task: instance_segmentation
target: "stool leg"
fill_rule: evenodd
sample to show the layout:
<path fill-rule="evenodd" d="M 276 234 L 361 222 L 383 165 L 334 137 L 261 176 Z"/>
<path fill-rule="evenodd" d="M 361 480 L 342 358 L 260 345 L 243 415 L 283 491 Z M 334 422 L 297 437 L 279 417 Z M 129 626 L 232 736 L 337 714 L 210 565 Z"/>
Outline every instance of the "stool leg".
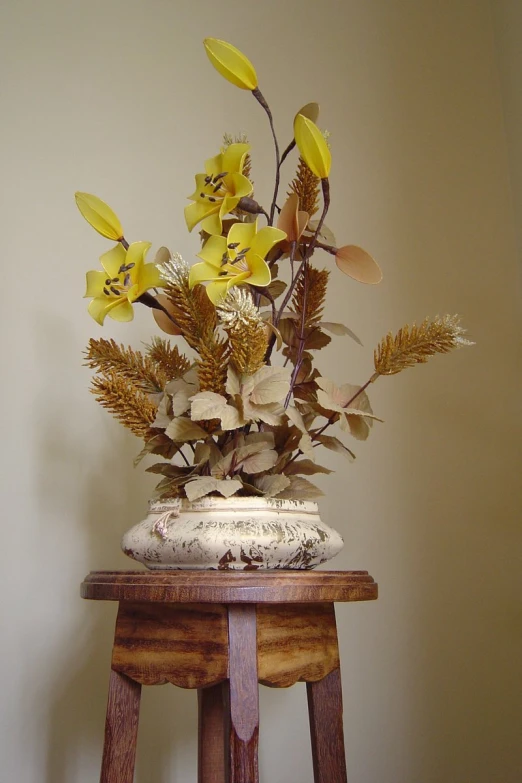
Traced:
<path fill-rule="evenodd" d="M 342 707 L 342 697 L 340 669 L 334 669 L 331 673 L 318 682 L 307 683 L 307 690 L 314 774 L 314 783 L 347 783 L 343 728 Z"/>
<path fill-rule="evenodd" d="M 141 688 L 140 684 L 118 672 L 111 669 L 105 729 L 105 736 L 100 783 L 133 783 Z"/>
<path fill-rule="evenodd" d="M 220 684 L 198 690 L 198 783 L 226 783 L 225 770 L 225 759 L 224 682 Z"/>
<path fill-rule="evenodd" d="M 256 609 L 255 605 L 249 604 L 243 605 L 229 605 L 229 701 L 230 707 L 229 716 L 229 753 L 230 763 L 228 783 L 259 783 L 258 762 L 259 708 L 257 668 L 257 650 Z"/>

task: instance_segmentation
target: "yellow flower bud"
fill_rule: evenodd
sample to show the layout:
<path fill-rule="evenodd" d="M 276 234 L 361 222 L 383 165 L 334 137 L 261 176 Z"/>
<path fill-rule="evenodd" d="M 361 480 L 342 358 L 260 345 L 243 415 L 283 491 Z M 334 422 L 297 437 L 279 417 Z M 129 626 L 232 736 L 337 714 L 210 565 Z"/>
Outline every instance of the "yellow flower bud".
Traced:
<path fill-rule="evenodd" d="M 99 233 L 103 236 L 111 240 L 118 241 L 123 238 L 123 230 L 120 222 L 117 216 L 107 204 L 97 197 L 91 194 L 80 192 L 75 192 L 75 199 L 79 210 L 88 223 Z"/>
<path fill-rule="evenodd" d="M 212 38 L 206 38 L 204 41 L 205 48 L 210 61 L 215 68 L 223 77 L 236 86 L 240 88 L 252 91 L 256 89 L 258 85 L 258 81 L 256 72 L 252 64 L 244 54 L 235 47 L 226 42 Z"/>
<path fill-rule="evenodd" d="M 294 136 L 301 156 L 307 165 L 314 174 L 321 179 L 328 178 L 331 166 L 331 154 L 324 136 L 314 122 L 299 113 L 294 120 Z"/>

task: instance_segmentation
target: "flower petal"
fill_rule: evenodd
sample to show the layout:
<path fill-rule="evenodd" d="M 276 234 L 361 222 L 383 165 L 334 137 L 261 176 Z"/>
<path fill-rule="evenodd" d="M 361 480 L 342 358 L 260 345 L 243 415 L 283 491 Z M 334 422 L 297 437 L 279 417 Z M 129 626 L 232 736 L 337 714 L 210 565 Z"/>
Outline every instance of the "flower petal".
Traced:
<path fill-rule="evenodd" d="M 86 292 L 84 297 L 98 297 L 102 295 L 103 289 L 106 285 L 107 276 L 106 272 L 95 270 L 91 270 L 86 273 Z"/>
<path fill-rule="evenodd" d="M 247 253 L 246 260 L 251 273 L 251 274 L 248 280 L 249 284 L 263 287 L 269 285 L 271 281 L 271 273 L 269 268 L 264 259 L 254 253 Z"/>
<path fill-rule="evenodd" d="M 101 325 L 103 325 L 105 317 L 111 308 L 115 306 L 122 298 L 112 300 L 106 297 L 98 297 L 89 302 L 88 311 L 95 321 Z"/>
<path fill-rule="evenodd" d="M 329 176 L 331 165 L 331 154 L 326 141 L 323 135 L 317 126 L 313 122 L 299 113 L 294 120 L 294 136 L 301 155 L 312 172 L 321 179 L 325 179 Z"/>
<path fill-rule="evenodd" d="M 220 277 L 214 265 L 210 264 L 207 262 L 195 263 L 190 269 L 189 274 L 189 285 L 192 289 L 196 284 L 208 281 L 214 281 Z"/>
<path fill-rule="evenodd" d="M 288 197 L 279 215 L 277 225 L 278 228 L 286 233 L 288 241 L 292 242 L 297 240 L 298 220 L 299 196 L 293 191 Z"/>
<path fill-rule="evenodd" d="M 117 305 L 109 309 L 107 313 L 111 318 L 117 321 L 122 322 L 127 322 L 133 320 L 134 312 L 132 304 L 126 299 L 123 299 L 117 303 Z"/>
<path fill-rule="evenodd" d="M 215 175 L 224 171 L 223 166 L 223 155 L 224 154 L 220 153 L 213 157 L 206 160 L 204 164 L 205 171 L 205 175 Z"/>
<path fill-rule="evenodd" d="M 238 222 L 234 224 L 228 233 L 226 243 L 227 245 L 239 243 L 238 247 L 236 252 L 242 249 L 252 246 L 256 234 L 257 226 L 257 221 L 250 223 L 244 223 Z M 234 257 L 235 253 L 231 253 L 232 257 Z"/>
<path fill-rule="evenodd" d="M 111 240 L 118 241 L 123 237 L 123 230 L 120 221 L 114 212 L 107 204 L 97 197 L 91 194 L 80 192 L 76 192 L 75 197 L 76 203 L 82 215 L 91 226 L 99 233 L 103 236 Z"/>
<path fill-rule="evenodd" d="M 201 195 L 205 190 L 206 184 L 205 179 L 206 175 L 204 173 L 200 173 L 195 175 L 195 189 L 193 193 L 187 197 L 188 199 L 204 203 L 207 203 L 205 197 Z"/>
<path fill-rule="evenodd" d="M 222 230 L 222 217 L 228 210 L 223 211 L 223 207 L 218 204 L 217 206 L 213 206 L 212 210 L 207 210 L 207 214 L 201 224 L 201 229 L 207 233 L 213 235 L 220 235 Z"/>
<path fill-rule="evenodd" d="M 364 250 L 357 246 L 348 245 L 338 249 L 336 255 L 336 263 L 339 269 L 345 274 L 360 282 L 368 284 L 376 284 L 380 282 L 382 278 L 382 272 L 376 261 Z"/>
<path fill-rule="evenodd" d="M 222 156 L 223 172 L 227 172 L 229 174 L 236 173 L 241 174 L 245 157 L 251 147 L 251 145 L 247 143 L 232 143 L 227 147 Z"/>
<path fill-rule="evenodd" d="M 216 207 L 208 203 L 199 202 L 195 202 L 185 207 L 184 212 L 186 222 L 188 230 L 190 231 L 212 211 L 216 211 L 219 209 L 219 205 Z"/>
<path fill-rule="evenodd" d="M 218 280 L 214 281 L 210 283 L 206 286 L 206 291 L 209 298 L 215 306 L 227 293 L 227 278 L 223 277 Z"/>
<path fill-rule="evenodd" d="M 157 266 L 153 263 L 143 264 L 138 280 L 139 296 L 146 291 L 152 288 L 161 287 L 165 287 L 165 281 L 161 279 L 160 272 Z"/>
<path fill-rule="evenodd" d="M 273 247 L 287 237 L 286 232 L 278 228 L 270 227 L 266 226 L 259 231 L 254 238 L 251 246 L 253 253 L 264 259 Z"/>
<path fill-rule="evenodd" d="M 203 43 L 210 61 L 215 68 L 223 77 L 236 86 L 242 89 L 253 90 L 257 88 L 258 82 L 256 72 L 252 64 L 244 54 L 234 46 L 224 41 L 212 38 L 206 38 Z"/>
<path fill-rule="evenodd" d="M 117 277 L 119 274 L 120 267 L 126 263 L 126 258 L 127 254 L 125 249 L 121 244 L 117 244 L 115 247 L 100 256 L 100 262 L 108 277 L 111 278 Z"/>
<path fill-rule="evenodd" d="M 252 183 L 242 174 L 234 172 L 225 179 L 226 184 L 229 189 L 229 191 L 239 198 L 251 195 L 253 188 Z"/>
<path fill-rule="evenodd" d="M 151 246 L 150 242 L 138 241 L 130 244 L 126 254 L 125 265 L 135 264 L 130 271 L 131 279 L 133 280 L 140 276 L 144 261 L 146 255 Z"/>
<path fill-rule="evenodd" d="M 201 258 L 203 261 L 214 266 L 218 271 L 221 267 L 222 256 L 227 252 L 227 239 L 222 236 L 212 235 L 205 243 L 197 257 Z"/>

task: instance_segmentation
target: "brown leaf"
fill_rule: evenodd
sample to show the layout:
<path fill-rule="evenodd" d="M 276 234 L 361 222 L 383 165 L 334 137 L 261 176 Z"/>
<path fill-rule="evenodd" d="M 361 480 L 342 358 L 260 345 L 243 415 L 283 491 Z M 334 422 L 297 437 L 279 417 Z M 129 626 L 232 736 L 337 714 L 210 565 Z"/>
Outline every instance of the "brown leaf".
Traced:
<path fill-rule="evenodd" d="M 181 335 L 182 333 L 181 329 L 174 323 L 173 323 L 165 313 L 157 309 L 153 309 L 152 312 L 155 320 L 160 329 L 164 332 L 171 335 Z M 162 294 L 158 294 L 155 298 L 159 304 L 160 304 L 171 314 L 173 318 L 176 318 L 176 310 L 166 295 Z"/>
<path fill-rule="evenodd" d="M 300 460 L 295 460 L 291 462 L 285 467 L 283 471 L 285 475 L 312 475 L 321 473 L 324 474 L 329 474 L 334 471 L 331 470 L 316 464 L 310 459 L 305 458 Z"/>
<path fill-rule="evenodd" d="M 337 250 L 336 259 L 336 263 L 338 267 L 343 273 L 360 282 L 368 284 L 378 284 L 382 279 L 382 272 L 376 261 L 364 250 L 357 246 L 350 245 L 341 247 Z"/>

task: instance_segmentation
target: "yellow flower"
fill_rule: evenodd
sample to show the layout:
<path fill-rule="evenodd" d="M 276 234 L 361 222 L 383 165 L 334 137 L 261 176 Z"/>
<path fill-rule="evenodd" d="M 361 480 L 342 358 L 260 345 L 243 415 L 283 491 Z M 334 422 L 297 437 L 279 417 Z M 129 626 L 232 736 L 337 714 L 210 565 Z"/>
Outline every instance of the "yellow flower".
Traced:
<path fill-rule="evenodd" d="M 244 54 L 235 47 L 228 43 L 214 38 L 206 38 L 203 43 L 210 61 L 215 68 L 223 77 L 236 86 L 240 88 L 252 91 L 256 89 L 258 85 L 257 74 L 252 64 Z"/>
<path fill-rule="evenodd" d="M 242 197 L 249 196 L 254 188 L 250 182 L 242 173 L 245 158 L 250 148 L 250 144 L 240 143 L 234 143 L 229 145 L 225 151 L 205 162 L 205 172 L 196 175 L 196 187 L 194 193 L 188 197 L 193 203 L 185 208 L 185 218 L 189 232 L 202 220 L 202 229 L 210 234 L 222 234 L 222 219 L 236 207 Z"/>
<path fill-rule="evenodd" d="M 150 288 L 163 285 L 158 268 L 153 263 L 145 264 L 144 260 L 151 243 L 145 242 L 133 242 L 126 251 L 120 243 L 99 258 L 104 271 L 87 271 L 87 284 L 85 297 L 93 297 L 88 308 L 90 315 L 102 326 L 106 315 L 118 321 L 129 321 L 133 319 L 133 310 L 132 303 Z"/>
<path fill-rule="evenodd" d="M 300 153 L 307 165 L 314 174 L 321 179 L 325 179 L 329 176 L 331 165 L 331 154 L 324 136 L 314 122 L 299 113 L 295 118 L 294 123 L 294 136 Z"/>
<path fill-rule="evenodd" d="M 227 237 L 211 236 L 204 245 L 198 257 L 202 259 L 202 263 L 198 263 L 191 267 L 189 281 L 191 287 L 203 282 L 208 282 L 207 294 L 215 305 L 235 285 L 246 284 L 264 287 L 269 285 L 271 281 L 270 269 L 264 259 L 274 245 L 286 238 L 285 232 L 273 227 L 265 227 L 257 232 L 257 221 L 253 223 L 235 223 L 230 230 Z"/>
<path fill-rule="evenodd" d="M 80 192 L 75 192 L 75 199 L 79 210 L 88 223 L 99 233 L 103 236 L 114 241 L 120 241 L 123 237 L 123 230 L 120 221 L 114 212 L 107 204 L 97 197 L 91 194 Z"/>

